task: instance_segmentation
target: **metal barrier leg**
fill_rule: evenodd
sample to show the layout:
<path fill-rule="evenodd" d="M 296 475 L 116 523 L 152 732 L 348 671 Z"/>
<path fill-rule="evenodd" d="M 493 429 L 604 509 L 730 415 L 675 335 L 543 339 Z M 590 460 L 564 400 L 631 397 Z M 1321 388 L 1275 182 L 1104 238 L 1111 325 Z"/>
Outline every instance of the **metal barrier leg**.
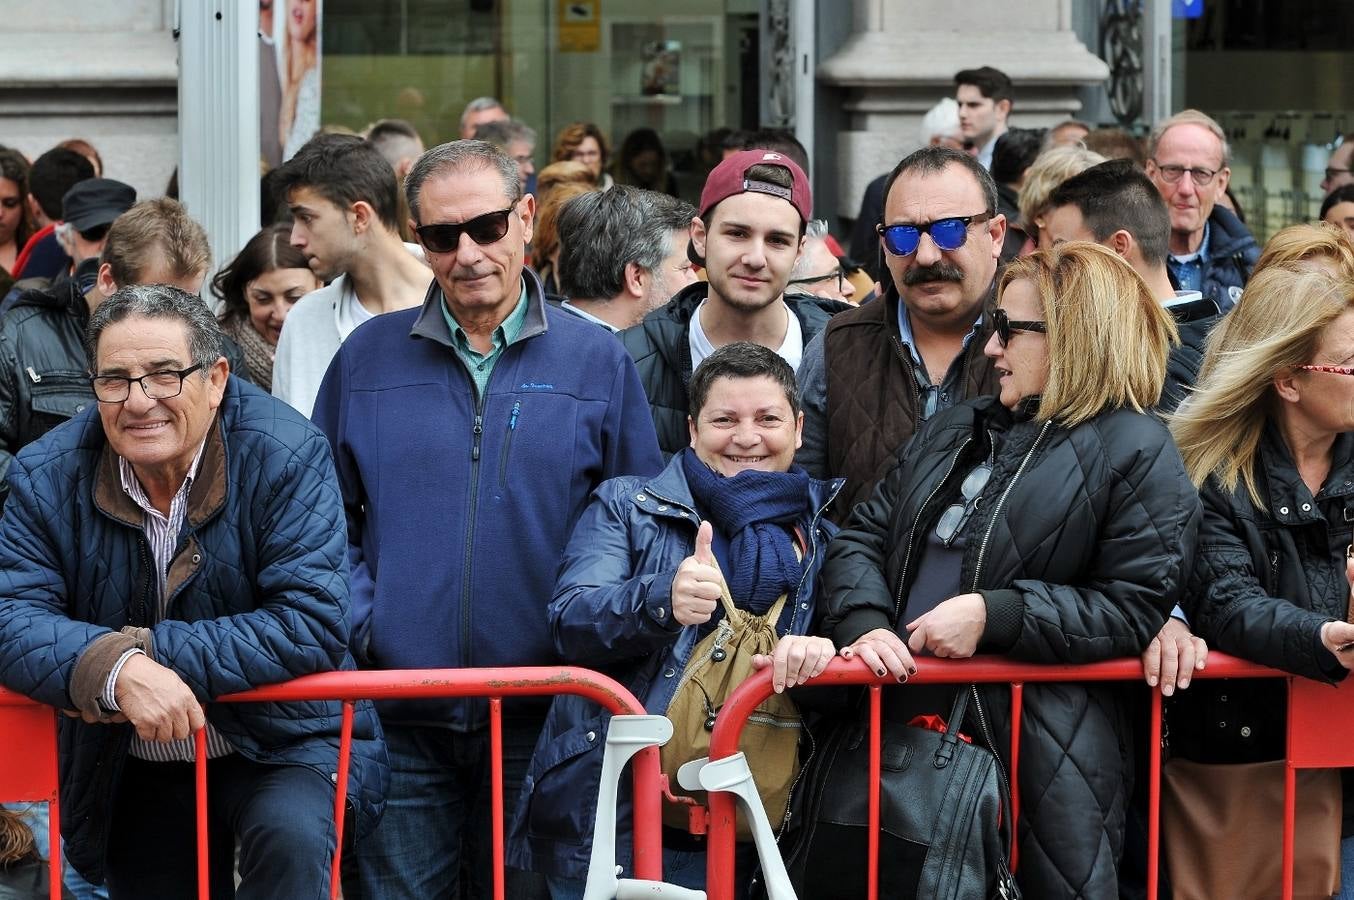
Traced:
<path fill-rule="evenodd" d="M 331 866 L 330 900 L 339 900 L 341 892 L 341 861 L 345 824 L 346 803 L 351 750 L 352 732 L 354 717 L 354 701 L 344 701 L 342 708 L 342 720 L 340 732 L 340 744 L 336 774 L 335 822 L 336 842 L 334 855 Z"/>
<path fill-rule="evenodd" d="M 494 870 L 494 900 L 505 900 L 505 873 L 503 790 L 502 729 L 502 701 L 500 697 L 491 697 L 489 701 L 490 715 L 491 762 L 491 798 L 492 850 Z"/>
<path fill-rule="evenodd" d="M 668 898 L 672 900 L 705 900 L 705 893 L 656 882 L 620 878 L 615 859 L 617 801 L 620 776 L 627 761 L 644 748 L 664 744 L 672 735 L 672 724 L 663 716 L 644 715 L 618 716 L 611 719 L 606 740 L 597 804 L 590 862 L 583 900 L 628 900 L 632 898 Z"/>
<path fill-rule="evenodd" d="M 194 757 L 196 789 L 197 853 L 197 876 L 199 900 L 210 900 L 209 855 L 208 851 L 207 778 L 207 754 L 206 727 L 195 733 L 195 752 Z"/>

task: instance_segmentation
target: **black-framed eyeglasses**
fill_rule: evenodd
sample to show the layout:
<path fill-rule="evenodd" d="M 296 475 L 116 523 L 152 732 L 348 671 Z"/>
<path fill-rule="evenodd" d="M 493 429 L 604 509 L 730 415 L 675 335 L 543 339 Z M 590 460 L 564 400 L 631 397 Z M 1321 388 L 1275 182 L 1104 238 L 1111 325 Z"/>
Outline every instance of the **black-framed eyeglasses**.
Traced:
<path fill-rule="evenodd" d="M 1330 181 L 1341 175 L 1347 175 L 1351 173 L 1351 168 L 1343 168 L 1327 167 L 1324 171 L 1325 180 Z"/>
<path fill-rule="evenodd" d="M 458 247 L 462 233 L 468 234 L 475 243 L 482 246 L 492 244 L 503 238 L 508 230 L 509 215 L 515 210 L 516 204 L 505 209 L 482 214 L 462 223 L 438 223 L 419 226 L 415 230 L 425 249 L 437 253 L 453 252 Z"/>
<path fill-rule="evenodd" d="M 876 226 L 885 248 L 891 254 L 897 256 L 909 256 L 917 251 L 922 234 L 929 234 L 938 248 L 943 251 L 955 251 L 966 243 L 969 225 L 985 222 L 992 218 L 995 213 L 985 212 L 980 214 L 958 217 L 949 217 L 922 224 L 900 223 Z"/>
<path fill-rule="evenodd" d="M 181 370 L 166 370 L 151 372 L 137 378 L 115 375 L 93 375 L 90 379 L 97 401 L 105 403 L 118 403 L 127 401 L 133 383 L 138 383 L 149 400 L 163 400 L 172 398 L 181 394 L 184 380 L 187 376 L 203 369 L 204 365 L 200 363 Z"/>
<path fill-rule="evenodd" d="M 1011 320 L 1003 308 L 998 307 L 993 311 L 992 316 L 995 333 L 1000 343 L 1005 347 L 1014 332 L 1028 332 L 1047 333 L 1047 322 L 1030 320 Z"/>
<path fill-rule="evenodd" d="M 831 279 L 835 279 L 838 293 L 842 291 L 846 275 L 845 268 L 839 265 L 832 271 L 821 275 L 804 277 L 788 280 L 787 285 L 807 285 L 825 281 Z"/>
<path fill-rule="evenodd" d="M 936 535 L 946 547 L 951 546 L 967 520 L 977 506 L 978 499 L 991 477 L 993 469 L 993 460 L 989 457 L 970 472 L 961 483 L 959 500 L 944 511 L 937 522 Z"/>
<path fill-rule="evenodd" d="M 1196 186 L 1207 186 L 1220 171 L 1201 167 L 1187 167 L 1173 164 L 1164 165 L 1152 159 L 1153 164 L 1161 174 L 1162 178 L 1165 182 L 1173 184 L 1179 182 L 1187 171 Z"/>

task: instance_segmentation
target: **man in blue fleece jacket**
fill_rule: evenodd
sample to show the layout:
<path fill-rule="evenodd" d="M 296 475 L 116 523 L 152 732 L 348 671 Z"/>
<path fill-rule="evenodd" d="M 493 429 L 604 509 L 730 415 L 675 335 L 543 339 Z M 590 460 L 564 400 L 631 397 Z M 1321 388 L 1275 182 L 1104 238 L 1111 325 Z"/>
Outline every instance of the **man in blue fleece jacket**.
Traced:
<path fill-rule="evenodd" d="M 657 473 L 663 465 L 644 393 L 632 362 L 618 342 L 597 327 L 546 305 L 540 283 L 522 261 L 533 231 L 534 199 L 521 191 L 515 161 L 485 142 L 461 140 L 425 152 L 405 179 L 411 222 L 436 277 L 421 308 L 379 316 L 356 329 L 342 346 L 323 380 L 313 417 L 333 445 L 348 522 L 353 602 L 353 647 L 360 665 L 378 668 L 519 666 L 555 663 L 546 613 L 562 549 L 593 488 L 614 475 Z M 379 706 L 391 754 L 392 782 L 384 821 L 356 850 L 364 897 L 487 896 L 490 846 L 488 707 L 481 701 L 456 701 L 391 701 Z M 517 702 L 504 716 L 505 800 L 510 810 L 544 718 L 545 705 Z M 508 894 L 525 897 L 540 889 L 519 873 L 509 873 Z"/>

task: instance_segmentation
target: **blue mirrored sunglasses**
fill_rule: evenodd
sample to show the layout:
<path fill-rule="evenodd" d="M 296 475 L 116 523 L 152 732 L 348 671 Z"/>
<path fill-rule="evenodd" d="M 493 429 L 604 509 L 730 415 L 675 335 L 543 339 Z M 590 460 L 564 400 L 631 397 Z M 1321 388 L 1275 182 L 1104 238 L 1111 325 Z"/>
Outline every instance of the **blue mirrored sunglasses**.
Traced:
<path fill-rule="evenodd" d="M 953 251 L 963 246 L 967 239 L 968 229 L 971 224 L 985 222 L 993 217 L 993 213 L 985 212 L 969 216 L 944 218 L 922 225 L 904 223 L 876 226 L 886 250 L 895 256 L 908 256 L 916 252 L 922 234 L 929 234 L 938 248 L 943 251 Z"/>

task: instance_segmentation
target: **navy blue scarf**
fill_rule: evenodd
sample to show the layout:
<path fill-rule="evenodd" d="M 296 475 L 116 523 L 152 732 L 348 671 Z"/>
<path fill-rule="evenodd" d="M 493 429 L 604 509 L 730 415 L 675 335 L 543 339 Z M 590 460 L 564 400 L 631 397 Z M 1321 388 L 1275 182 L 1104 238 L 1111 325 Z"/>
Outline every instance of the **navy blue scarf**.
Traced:
<path fill-rule="evenodd" d="M 689 447 L 682 451 L 683 471 L 699 512 L 711 522 L 715 533 L 713 548 L 725 575 L 729 591 L 739 607 L 763 616 L 783 593 L 794 599 L 803 573 L 803 564 L 795 552 L 792 530 L 796 522 L 810 515 L 809 475 L 797 465 L 788 472 L 744 471 L 731 478 L 714 473 Z"/>

